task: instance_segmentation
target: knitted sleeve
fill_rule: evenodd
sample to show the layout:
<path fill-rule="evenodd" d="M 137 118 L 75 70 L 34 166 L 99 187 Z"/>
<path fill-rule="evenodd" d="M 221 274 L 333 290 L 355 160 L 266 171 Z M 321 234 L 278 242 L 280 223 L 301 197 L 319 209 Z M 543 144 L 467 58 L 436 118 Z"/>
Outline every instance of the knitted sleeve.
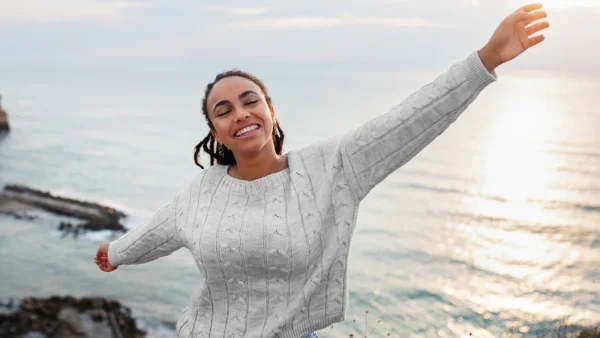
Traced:
<path fill-rule="evenodd" d="M 187 218 L 187 205 L 190 198 L 193 185 L 198 183 L 200 175 L 198 175 L 195 180 L 179 193 L 168 203 L 153 214 L 148 221 L 135 227 L 121 237 L 110 243 L 108 254 L 109 263 L 113 266 L 139 264 L 149 262 L 161 257 L 169 255 L 184 246 L 185 241 L 177 223 Z"/>
<path fill-rule="evenodd" d="M 371 189 L 394 171 L 404 165 L 446 129 L 475 99 L 484 88 L 497 79 L 496 73 L 490 74 L 484 66 L 476 50 L 463 59 L 452 64 L 449 69 L 415 92 L 388 112 L 345 134 L 340 142 L 344 165 L 350 174 L 350 183 L 359 200 L 363 199 Z"/>

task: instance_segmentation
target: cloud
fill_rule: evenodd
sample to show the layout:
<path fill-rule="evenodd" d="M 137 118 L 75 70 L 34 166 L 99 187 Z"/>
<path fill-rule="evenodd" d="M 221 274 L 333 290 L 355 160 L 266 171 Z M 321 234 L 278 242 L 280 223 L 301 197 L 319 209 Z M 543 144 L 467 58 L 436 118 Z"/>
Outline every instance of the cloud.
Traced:
<path fill-rule="evenodd" d="M 557 9 L 576 8 L 596 8 L 600 7 L 600 1 L 598 0 L 547 0 L 543 3 L 545 8 Z"/>
<path fill-rule="evenodd" d="M 17 1 L 7 0 L 0 0 L 0 19 L 5 23 L 18 23 L 23 22 L 46 23 L 73 21 L 92 21 L 118 19 L 124 18 L 126 10 L 135 9 L 148 8 L 153 7 L 151 3 L 134 0 L 123 1 L 117 0 L 110 1 L 86 0 L 21 0 Z"/>
<path fill-rule="evenodd" d="M 236 22 L 228 24 L 228 26 L 238 28 L 318 28 L 338 26 L 383 26 L 406 27 L 444 27 L 448 28 L 451 25 L 443 25 L 418 17 L 395 17 L 373 16 L 359 16 L 348 13 L 342 13 L 335 16 L 295 16 L 283 18 L 278 18 L 258 20 L 249 20 Z"/>
<path fill-rule="evenodd" d="M 74 61 L 93 64 L 121 62 L 175 64 L 186 60 L 195 65 L 248 65 L 254 62 L 289 64 L 324 64 L 351 69 L 393 69 L 413 67 L 440 68 L 450 59 L 458 57 L 466 50 L 481 48 L 504 17 L 531 0 L 433 0 L 429 1 L 407 0 L 374 0 L 370 1 L 322 0 L 286 1 L 264 0 L 252 5 L 240 0 L 210 3 L 193 0 L 180 0 L 176 3 L 156 0 L 0 0 L 0 44 L 3 50 L 0 60 L 19 63 L 25 60 L 43 63 Z M 600 71 L 600 63 L 596 57 L 600 51 L 600 37 L 594 29 L 600 13 L 600 0 L 543 0 L 552 27 L 545 33 L 547 40 L 540 46 L 507 67 L 522 67 L 572 71 L 576 69 Z M 69 25 L 23 24 L 33 22 L 65 22 Z"/>
<path fill-rule="evenodd" d="M 480 5 L 479 0 L 460 0 L 459 3 L 459 5 L 463 7 L 470 6 L 478 6 Z"/>
<path fill-rule="evenodd" d="M 259 15 L 264 14 L 270 11 L 270 8 L 266 7 L 254 8 L 233 8 L 221 6 L 209 6 L 206 10 L 217 12 L 222 12 L 233 15 L 241 15 L 239 16 L 248 15 Z"/>

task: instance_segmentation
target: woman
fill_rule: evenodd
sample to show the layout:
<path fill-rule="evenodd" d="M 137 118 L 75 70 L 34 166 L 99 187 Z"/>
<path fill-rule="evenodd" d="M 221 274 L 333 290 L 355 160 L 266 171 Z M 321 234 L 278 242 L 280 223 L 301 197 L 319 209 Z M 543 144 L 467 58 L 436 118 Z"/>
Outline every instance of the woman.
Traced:
<path fill-rule="evenodd" d="M 198 152 L 202 149 L 211 156 L 211 167 L 201 171 L 188 186 L 168 204 L 156 212 L 148 223 L 137 227 L 113 242 L 101 244 L 96 256 L 96 263 L 102 271 L 111 272 L 121 265 L 145 263 L 170 254 L 182 247 L 188 248 L 197 262 L 202 278 L 179 318 L 176 327 L 179 337 L 305 337 L 313 332 L 345 319 L 348 297 L 347 260 L 359 204 L 373 187 L 412 158 L 452 123 L 485 87 L 497 79 L 494 69 L 542 41 L 544 36 L 528 37 L 550 26 L 545 22 L 528 25 L 547 16 L 539 4 L 530 4 L 519 9 L 504 19 L 485 46 L 452 65 L 448 70 L 385 114 L 344 135 L 313 144 L 298 151 L 282 152 L 284 137 L 266 88 L 260 80 L 239 70 L 221 73 L 207 86 L 202 108 L 211 132 L 197 145 L 194 160 L 198 166 Z"/>

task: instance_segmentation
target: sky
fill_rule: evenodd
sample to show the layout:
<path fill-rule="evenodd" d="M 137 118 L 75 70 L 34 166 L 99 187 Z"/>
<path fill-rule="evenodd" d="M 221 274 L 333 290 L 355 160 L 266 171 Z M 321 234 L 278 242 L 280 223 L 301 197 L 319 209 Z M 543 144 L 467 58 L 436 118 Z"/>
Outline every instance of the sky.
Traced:
<path fill-rule="evenodd" d="M 510 0 L 354 0 L 252 1 L 138 0 L 0 0 L 0 61 L 6 66 L 17 64 L 78 64 L 97 65 L 118 63 L 137 65 L 215 65 L 229 67 L 252 63 L 332 67 L 369 71 L 417 69 L 438 69 L 484 46 L 502 19 L 521 6 L 534 1 Z M 519 62 L 503 65 L 513 70 L 534 69 L 600 75 L 600 0 L 541 0 L 552 27 L 544 31 L 546 41 L 519 57 Z"/>

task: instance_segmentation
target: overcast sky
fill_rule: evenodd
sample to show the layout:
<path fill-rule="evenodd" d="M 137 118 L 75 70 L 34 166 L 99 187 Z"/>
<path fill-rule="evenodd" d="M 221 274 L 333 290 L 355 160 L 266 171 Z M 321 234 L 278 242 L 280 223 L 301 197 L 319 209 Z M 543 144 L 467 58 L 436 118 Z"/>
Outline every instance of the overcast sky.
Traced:
<path fill-rule="evenodd" d="M 0 60 L 7 65 L 17 63 L 66 63 L 75 62 L 97 64 L 126 62 L 161 64 L 184 62 L 195 63 L 223 63 L 232 66 L 244 62 L 263 62 L 277 64 L 328 64 L 366 70 L 440 68 L 484 45 L 502 19 L 517 8 L 532 1 L 509 0 L 354 0 L 250 1 L 146 0 L 0 0 Z M 515 64 L 505 65 L 516 69 L 535 68 L 600 75 L 600 0 L 546 0 L 541 2 L 548 13 L 551 26 L 545 33 L 547 40 L 521 57 Z"/>

